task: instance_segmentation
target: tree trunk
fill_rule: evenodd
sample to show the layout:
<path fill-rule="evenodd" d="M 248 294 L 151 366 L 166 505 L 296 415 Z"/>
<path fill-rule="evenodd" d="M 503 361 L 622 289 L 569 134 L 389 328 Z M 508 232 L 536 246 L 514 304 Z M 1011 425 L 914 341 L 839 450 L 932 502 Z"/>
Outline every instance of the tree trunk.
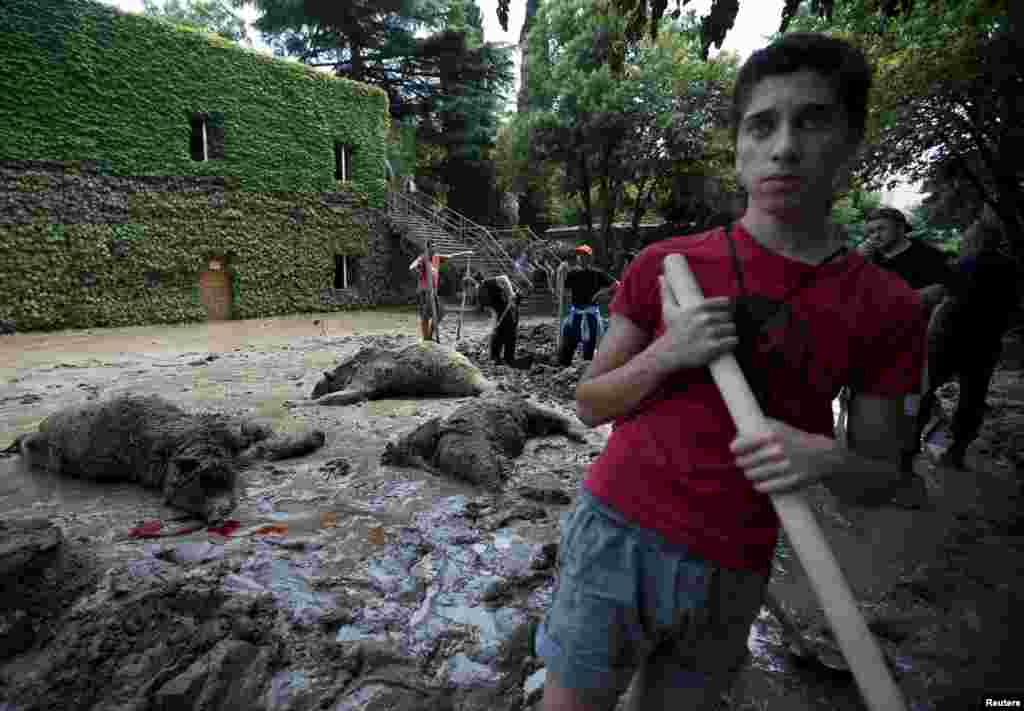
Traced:
<path fill-rule="evenodd" d="M 653 190 L 653 183 L 649 177 L 645 176 L 640 183 L 638 187 L 637 197 L 635 203 L 629 239 L 627 240 L 629 249 L 637 243 L 639 235 L 639 226 L 641 218 L 652 190 L 645 191 L 650 182 Z M 624 243 L 624 250 L 628 246 Z"/>
<path fill-rule="evenodd" d="M 583 202 L 587 231 L 587 237 L 588 241 L 592 240 L 593 232 L 593 219 L 590 195 L 591 180 L 587 158 L 585 151 L 581 150 L 578 155 L 580 170 L 580 194 Z"/>
<path fill-rule="evenodd" d="M 606 178 L 605 200 L 602 230 L 602 262 L 603 266 L 609 266 L 614 247 L 614 219 L 616 215 L 619 196 L 620 184 L 611 178 Z"/>
<path fill-rule="evenodd" d="M 365 75 L 365 67 L 362 52 L 362 46 L 355 42 L 350 42 L 351 58 L 351 73 L 349 78 L 355 81 L 364 81 Z"/>

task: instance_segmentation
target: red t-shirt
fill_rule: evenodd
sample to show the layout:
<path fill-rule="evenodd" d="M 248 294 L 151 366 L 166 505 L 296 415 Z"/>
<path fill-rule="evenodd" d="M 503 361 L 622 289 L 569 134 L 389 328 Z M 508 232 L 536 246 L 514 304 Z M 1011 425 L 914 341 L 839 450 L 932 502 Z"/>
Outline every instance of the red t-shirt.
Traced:
<path fill-rule="evenodd" d="M 768 496 L 755 491 L 736 464 L 728 448 L 737 431 L 707 367 L 682 370 L 670 377 L 633 412 L 617 420 L 604 452 L 592 464 L 584 486 L 594 495 L 632 521 L 723 566 L 768 572 L 780 524 Z M 771 359 L 770 397 L 759 403 L 765 414 L 809 432 L 833 436 L 832 402 L 843 385 L 853 385 L 858 393 L 893 399 L 919 391 L 923 364 L 926 324 L 917 294 L 897 276 L 869 263 L 853 250 L 820 266 L 805 265 L 761 247 L 738 222 L 733 234 L 747 292 L 781 300 L 804 279 L 806 284 L 786 299 L 801 338 L 781 339 L 770 330 L 757 340 L 773 342 L 786 354 L 781 366 L 776 353 Z M 656 338 L 664 332 L 658 280 L 666 254 L 683 253 L 706 298 L 740 294 L 724 228 L 701 234 L 674 238 L 649 245 L 630 264 L 610 308 Z M 750 363 L 768 365 L 768 357 L 756 353 Z"/>
<path fill-rule="evenodd" d="M 428 290 L 427 271 L 422 255 L 416 259 L 416 264 L 419 275 L 419 282 L 418 286 L 419 290 L 424 291 Z M 431 273 L 433 277 L 435 291 L 439 285 L 439 266 L 441 262 L 441 255 L 433 255 L 431 261 Z"/>

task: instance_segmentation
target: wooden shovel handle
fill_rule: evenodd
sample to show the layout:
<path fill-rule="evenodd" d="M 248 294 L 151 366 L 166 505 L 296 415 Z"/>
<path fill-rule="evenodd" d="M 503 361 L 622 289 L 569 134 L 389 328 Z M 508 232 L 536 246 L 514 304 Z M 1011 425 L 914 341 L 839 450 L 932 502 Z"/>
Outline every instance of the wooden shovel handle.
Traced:
<path fill-rule="evenodd" d="M 906 711 L 904 699 L 886 667 L 881 651 L 867 627 L 840 569 L 807 502 L 799 493 L 772 496 L 772 501 L 784 528 L 804 568 L 870 711 Z M 730 353 L 720 357 L 708 366 L 738 431 L 747 434 L 765 431 L 766 425 L 762 412 L 734 356 Z M 680 305 L 692 305 L 704 297 L 683 255 L 673 254 L 664 258 L 664 275 Z"/>

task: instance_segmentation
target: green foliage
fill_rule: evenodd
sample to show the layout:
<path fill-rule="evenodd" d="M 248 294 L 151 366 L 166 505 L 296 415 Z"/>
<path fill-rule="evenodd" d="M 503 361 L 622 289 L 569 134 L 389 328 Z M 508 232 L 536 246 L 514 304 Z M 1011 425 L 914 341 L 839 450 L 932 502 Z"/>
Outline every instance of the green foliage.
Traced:
<path fill-rule="evenodd" d="M 335 254 L 365 255 L 367 231 L 349 212 L 339 213 L 325 207 L 314 193 L 279 193 L 272 196 L 239 191 L 226 193 L 224 206 L 211 207 L 206 194 L 137 193 L 129 199 L 127 223 L 51 225 L 47 220 L 4 226 L 1 233 L 8 256 L 5 268 L 22 277 L 4 284 L 0 310 L 23 330 L 124 325 L 206 320 L 206 312 L 199 299 L 196 275 L 205 269 L 209 257 L 223 258 L 233 284 L 233 317 L 244 318 L 323 310 L 318 292 L 332 283 Z M 111 256 L 111 240 L 129 242 L 125 256 Z M 79 277 L 84 271 L 96 274 L 96 286 L 82 287 Z M 144 274 L 159 273 L 159 287 L 146 287 Z"/>
<path fill-rule="evenodd" d="M 528 59 L 530 79 L 530 111 L 517 117 L 512 144 L 531 147 L 532 155 L 563 164 L 563 193 L 580 196 L 584 224 L 593 224 L 593 208 L 600 209 L 605 244 L 597 243 L 599 253 L 615 251 L 611 226 L 626 194 L 631 196 L 635 221 L 649 208 L 653 194 L 664 188 L 676 172 L 714 176 L 732 173 L 732 148 L 720 140 L 719 131 L 727 119 L 729 91 L 736 69 L 736 59 L 729 54 L 709 63 L 701 61 L 698 25 L 693 15 L 668 23 L 657 40 L 630 45 L 624 55 L 622 73 L 613 75 L 606 60 L 621 42 L 625 28 L 624 18 L 613 12 L 600 12 L 590 0 L 553 0 L 540 8 L 528 34 Z M 558 214 L 563 219 L 575 216 L 562 205 Z M 512 151 L 518 161 L 524 160 L 524 149 Z M 591 199 L 594 185 L 599 187 L 595 201 Z"/>
<path fill-rule="evenodd" d="M 207 33 L 175 27 L 145 17 L 118 12 L 87 0 L 27 0 L 0 4 L 0 112 L 0 144 L 5 158 L 53 160 L 104 160 L 116 175 L 213 175 L 236 178 L 244 190 L 334 191 L 339 186 L 334 177 L 334 142 L 339 141 L 353 146 L 351 188 L 382 202 L 385 185 L 383 163 L 387 127 L 386 96 L 378 89 L 332 77 L 302 66 L 268 58 Z M 193 161 L 189 154 L 190 116 L 196 112 L 223 115 L 224 158 L 202 162 Z"/>
<path fill-rule="evenodd" d="M 475 0 L 349 0 L 343 3 L 303 3 L 290 0 L 235 0 L 256 6 L 262 13 L 255 25 L 265 33 L 279 54 L 292 56 L 314 66 L 331 66 L 338 75 L 376 85 L 388 92 L 390 113 L 394 119 L 416 119 L 418 142 L 432 144 L 442 150 L 429 154 L 438 160 L 419 161 L 418 177 L 446 185 L 451 207 L 478 221 L 488 222 L 494 199 L 494 186 L 485 179 L 493 171 L 488 153 L 494 142 L 498 112 L 512 81 L 510 50 L 483 40 L 482 16 Z"/>
<path fill-rule="evenodd" d="M 850 246 L 860 243 L 864 237 L 865 215 L 881 205 L 881 194 L 854 189 L 836 201 L 831 212 L 831 220 L 845 229 L 849 237 L 848 242 Z"/>
<path fill-rule="evenodd" d="M 1019 256 L 1024 253 L 1024 169 L 1017 157 L 1024 148 L 1024 47 L 1009 21 L 1012 5 L 1006 0 L 923 0 L 908 4 L 909 10 L 881 22 L 877 4 L 838 0 L 830 23 L 806 13 L 793 22 L 796 29 L 818 31 L 849 37 L 866 51 L 876 70 L 865 152 L 856 173 L 865 184 L 879 186 L 892 182 L 897 174 L 912 182 L 922 180 L 933 190 L 951 198 L 932 201 L 937 216 L 955 224 L 972 220 L 986 203 L 994 209 L 1012 236 Z"/>
<path fill-rule="evenodd" d="M 143 0 L 144 13 L 149 16 L 179 24 L 187 25 L 214 33 L 234 42 L 249 42 L 245 20 L 234 13 L 226 0 L 162 0 L 161 4 L 155 0 Z"/>
<path fill-rule="evenodd" d="M 392 122 L 390 133 L 390 139 L 388 145 L 387 157 L 396 176 L 408 176 L 415 174 L 417 154 L 416 141 L 416 126 L 412 121 L 408 120 Z"/>
<path fill-rule="evenodd" d="M 960 253 L 962 242 L 962 233 L 960 229 L 937 225 L 930 221 L 927 206 L 920 204 L 910 210 L 909 218 L 911 223 L 913 237 L 930 243 L 948 253 L 955 255 Z"/>
<path fill-rule="evenodd" d="M 383 170 L 389 124 L 386 95 L 381 90 L 245 50 L 218 36 L 116 11 L 85 0 L 24 0 L 0 5 L 0 158 L 65 162 L 64 186 L 59 173 L 29 173 L 12 180 L 15 193 L 26 192 L 52 204 L 65 188 L 105 203 L 104 193 L 123 176 L 189 177 L 220 176 L 229 184 L 221 206 L 201 191 L 173 193 L 144 190 L 130 196 L 125 224 L 90 221 L 63 224 L 49 210 L 32 206 L 28 224 L 0 224 L 0 235 L 6 278 L 0 286 L 0 312 L 24 330 L 202 320 L 207 316 L 198 298 L 197 275 L 211 256 L 224 257 L 234 293 L 233 315 L 242 318 L 322 309 L 320 289 L 331 286 L 335 254 L 365 255 L 368 232 L 356 211 L 382 206 L 386 184 Z M 190 117 L 205 113 L 209 127 L 223 126 L 223 157 L 200 162 L 190 158 Z M 351 145 L 350 183 L 335 180 L 335 142 Z M 111 177 L 75 175 L 78 161 L 97 161 Z M 348 205 L 324 205 L 323 193 L 344 193 Z M 127 256 L 112 256 L 110 240 L 127 242 Z M 81 286 L 82 272 L 96 275 L 96 286 Z M 146 286 L 145 274 L 159 274 L 159 285 Z"/>

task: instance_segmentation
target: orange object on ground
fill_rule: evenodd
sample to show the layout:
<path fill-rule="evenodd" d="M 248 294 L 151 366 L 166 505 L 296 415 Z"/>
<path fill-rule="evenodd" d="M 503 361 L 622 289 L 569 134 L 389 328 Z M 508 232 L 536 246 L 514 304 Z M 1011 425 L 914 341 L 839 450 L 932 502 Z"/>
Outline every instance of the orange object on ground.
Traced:
<path fill-rule="evenodd" d="M 282 536 L 287 534 L 288 528 L 287 524 L 281 523 L 270 523 L 262 526 L 253 531 L 253 535 L 277 535 Z"/>

